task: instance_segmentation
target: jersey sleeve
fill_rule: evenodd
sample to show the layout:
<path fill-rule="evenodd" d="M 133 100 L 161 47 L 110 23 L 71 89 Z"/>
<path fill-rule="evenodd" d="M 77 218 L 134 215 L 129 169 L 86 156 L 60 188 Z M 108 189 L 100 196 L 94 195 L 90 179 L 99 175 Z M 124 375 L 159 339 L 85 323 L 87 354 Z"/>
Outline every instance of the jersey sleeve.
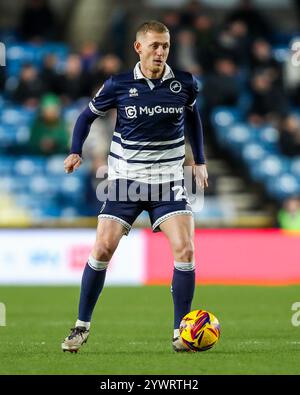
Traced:
<path fill-rule="evenodd" d="M 195 77 L 191 75 L 191 80 L 192 78 L 191 84 L 190 93 L 186 107 L 191 110 L 192 110 L 194 105 L 195 105 L 197 97 L 199 93 L 199 83 Z"/>
<path fill-rule="evenodd" d="M 96 115 L 101 117 L 105 116 L 106 112 L 111 109 L 116 107 L 115 83 L 114 82 L 113 77 L 110 77 L 109 79 L 105 81 L 101 88 L 98 91 L 95 96 L 89 103 L 89 107 L 92 112 Z"/>

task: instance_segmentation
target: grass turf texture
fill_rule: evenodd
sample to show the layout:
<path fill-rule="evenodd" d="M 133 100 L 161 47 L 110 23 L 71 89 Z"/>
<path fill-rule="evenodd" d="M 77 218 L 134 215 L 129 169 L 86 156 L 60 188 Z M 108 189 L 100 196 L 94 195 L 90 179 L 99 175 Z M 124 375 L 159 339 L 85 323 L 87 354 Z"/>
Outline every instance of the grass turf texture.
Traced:
<path fill-rule="evenodd" d="M 201 286 L 197 288 L 192 309 L 200 308 L 207 309 L 217 316 L 221 324 L 221 337 L 219 343 L 211 350 L 200 353 L 174 353 L 171 347 L 172 325 L 172 303 L 169 287 L 153 286 L 149 287 L 106 287 L 95 310 L 89 341 L 77 354 L 63 353 L 60 348 L 61 341 L 68 333 L 76 317 L 79 289 L 75 287 L 0 287 L 0 302 L 5 303 L 7 312 L 7 327 L 0 327 L 0 374 L 195 374 L 300 374 L 300 327 L 294 327 L 291 323 L 292 312 L 291 307 L 294 302 L 300 300 L 300 286 L 276 287 Z"/>

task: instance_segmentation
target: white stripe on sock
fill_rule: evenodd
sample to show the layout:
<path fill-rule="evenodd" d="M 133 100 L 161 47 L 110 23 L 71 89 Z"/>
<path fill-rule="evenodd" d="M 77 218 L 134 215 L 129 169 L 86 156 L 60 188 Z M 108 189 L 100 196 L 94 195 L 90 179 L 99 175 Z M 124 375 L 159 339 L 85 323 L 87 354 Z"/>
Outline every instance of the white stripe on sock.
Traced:
<path fill-rule="evenodd" d="M 106 269 L 109 263 L 110 262 L 100 261 L 96 260 L 91 254 L 88 259 L 88 265 L 93 269 L 97 271 L 101 271 Z"/>
<path fill-rule="evenodd" d="M 85 327 L 88 331 L 90 328 L 90 322 L 85 322 L 78 319 L 77 320 L 75 324 L 75 327 L 81 326 L 79 327 Z"/>
<path fill-rule="evenodd" d="M 180 262 L 174 261 L 174 266 L 177 270 L 184 271 L 191 271 L 195 269 L 195 263 L 193 262 Z"/>

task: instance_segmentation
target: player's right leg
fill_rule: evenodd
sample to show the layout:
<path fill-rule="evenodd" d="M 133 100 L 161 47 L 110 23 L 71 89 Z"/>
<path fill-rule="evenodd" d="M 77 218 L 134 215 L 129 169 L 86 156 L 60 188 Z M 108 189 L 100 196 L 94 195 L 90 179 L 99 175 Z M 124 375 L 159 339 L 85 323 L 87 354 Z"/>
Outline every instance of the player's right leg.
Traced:
<path fill-rule="evenodd" d="M 104 218 L 99 218 L 96 239 L 92 250 L 82 276 L 81 288 L 78 317 L 74 328 L 72 328 L 69 336 L 67 336 L 62 344 L 62 351 L 77 352 L 80 347 L 88 340 L 91 317 L 98 298 L 103 288 L 108 264 L 122 237 L 127 231 L 123 224 L 112 219 Z"/>

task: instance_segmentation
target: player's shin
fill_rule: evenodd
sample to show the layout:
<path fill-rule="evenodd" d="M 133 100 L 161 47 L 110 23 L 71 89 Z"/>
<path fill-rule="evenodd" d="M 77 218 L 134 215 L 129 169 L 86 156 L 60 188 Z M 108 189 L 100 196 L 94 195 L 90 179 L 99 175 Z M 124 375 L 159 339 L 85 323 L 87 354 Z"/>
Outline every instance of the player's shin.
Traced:
<path fill-rule="evenodd" d="M 87 263 L 83 273 L 81 285 L 81 291 L 80 295 L 79 308 L 78 319 L 75 326 L 84 326 L 89 330 L 89 325 L 93 311 L 99 296 L 103 288 L 105 280 L 107 267 L 109 262 L 98 261 L 94 257 L 90 256 Z"/>
<path fill-rule="evenodd" d="M 189 263 L 183 262 L 178 262 L 174 261 L 174 269 L 172 282 L 172 286 L 171 290 L 173 299 L 174 307 L 174 337 L 179 336 L 179 329 L 180 323 L 182 319 L 185 315 L 191 311 L 191 306 L 194 293 L 195 285 L 195 267 L 193 262 Z"/>

